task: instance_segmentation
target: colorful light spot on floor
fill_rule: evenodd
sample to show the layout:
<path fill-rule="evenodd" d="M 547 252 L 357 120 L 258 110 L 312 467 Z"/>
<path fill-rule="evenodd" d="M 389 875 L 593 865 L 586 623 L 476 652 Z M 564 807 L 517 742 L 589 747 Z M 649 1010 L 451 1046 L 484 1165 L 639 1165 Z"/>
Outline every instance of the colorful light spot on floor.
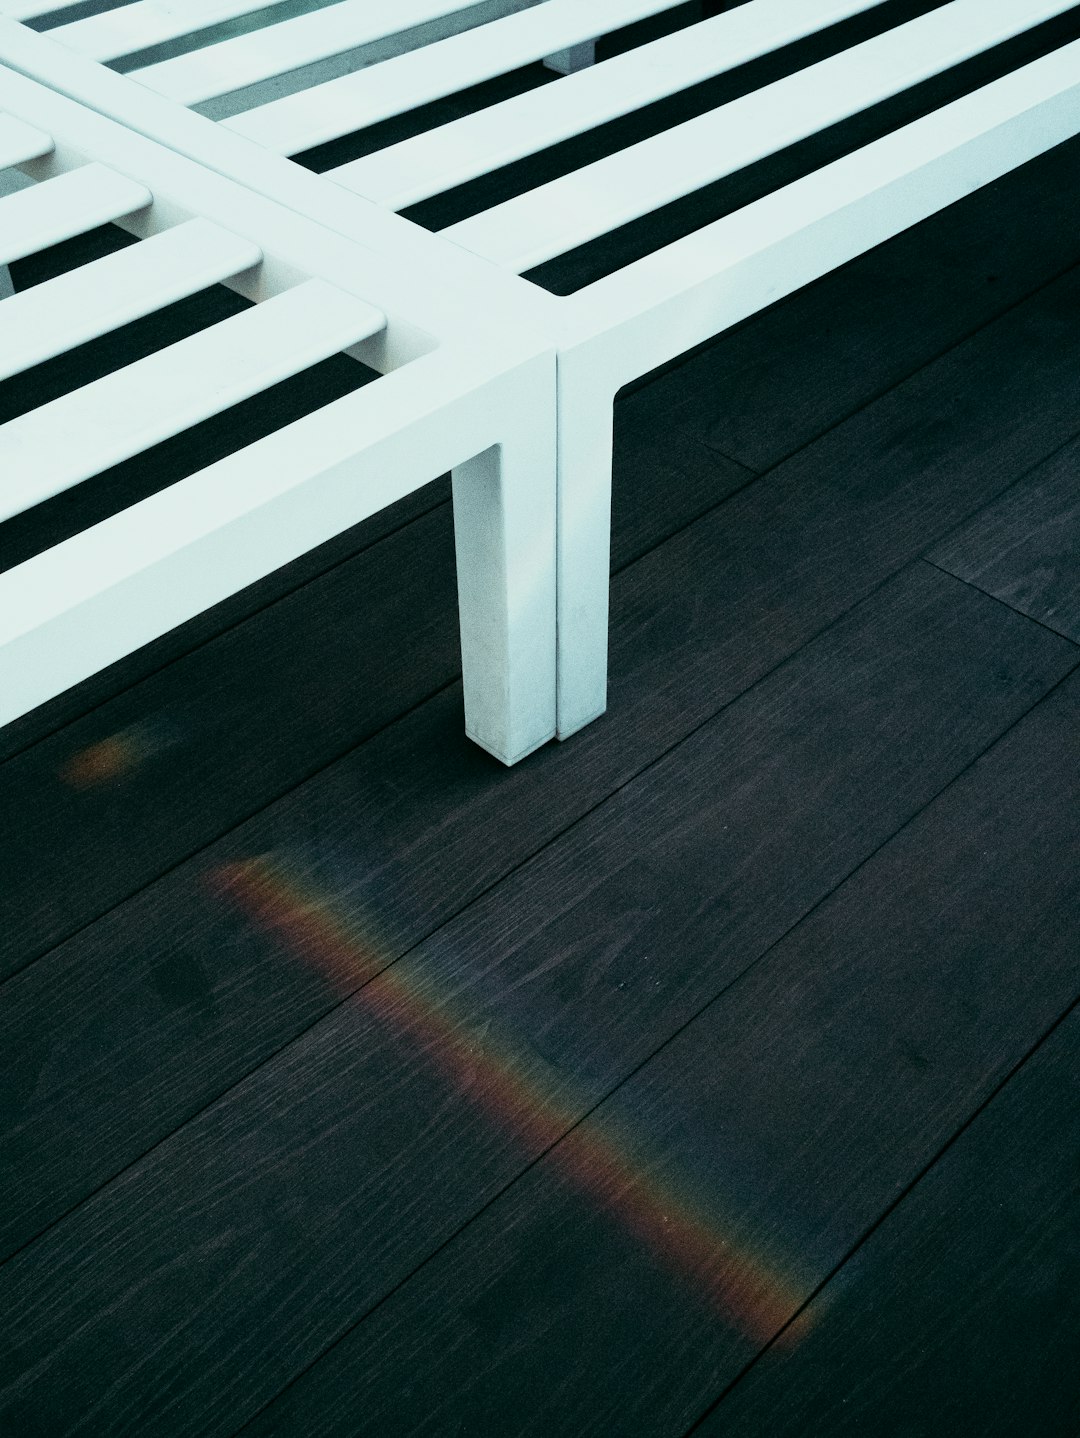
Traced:
<path fill-rule="evenodd" d="M 76 790 L 88 790 L 127 776 L 139 768 L 152 755 L 176 742 L 176 738 L 165 724 L 140 723 L 125 728 L 78 751 L 69 757 L 58 771 L 62 781 Z"/>
<path fill-rule="evenodd" d="M 652 1174 L 631 1139 L 605 1130 L 602 1113 L 578 1122 L 589 1101 L 574 1102 L 564 1083 L 547 1082 L 537 1071 L 535 1058 L 461 1012 L 460 1003 L 407 963 L 387 965 L 375 948 L 358 936 L 334 905 L 288 875 L 270 855 L 222 866 L 210 876 L 213 887 L 241 909 L 259 929 L 274 935 L 289 951 L 324 974 L 344 994 L 353 995 L 398 1035 L 411 1039 L 450 1086 L 499 1125 L 512 1132 L 532 1158 L 550 1149 L 549 1157 L 576 1188 L 697 1289 L 729 1320 L 758 1342 L 770 1341 L 798 1309 L 803 1295 L 772 1266 L 730 1238 L 704 1204 L 683 1198 L 667 1181 Z"/>

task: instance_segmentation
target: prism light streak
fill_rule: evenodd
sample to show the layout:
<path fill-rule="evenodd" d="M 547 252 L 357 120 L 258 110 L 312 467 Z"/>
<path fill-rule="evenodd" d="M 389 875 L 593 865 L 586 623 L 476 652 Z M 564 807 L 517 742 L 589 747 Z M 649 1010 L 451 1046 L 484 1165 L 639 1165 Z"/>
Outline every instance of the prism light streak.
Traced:
<path fill-rule="evenodd" d="M 630 1144 L 602 1131 L 596 1115 L 580 1123 L 588 1104 L 570 1102 L 536 1072 L 534 1063 L 459 1011 L 459 1005 L 403 963 L 387 966 L 376 951 L 359 939 L 331 903 L 292 880 L 267 855 L 224 865 L 210 875 L 213 887 L 243 911 L 251 921 L 365 1007 L 393 1032 L 419 1044 L 445 1081 L 516 1138 L 532 1158 L 548 1153 L 571 1183 L 695 1287 L 720 1312 L 759 1344 L 771 1340 L 798 1309 L 805 1295 L 750 1252 L 725 1238 L 714 1218 L 680 1196 L 636 1157 Z"/>

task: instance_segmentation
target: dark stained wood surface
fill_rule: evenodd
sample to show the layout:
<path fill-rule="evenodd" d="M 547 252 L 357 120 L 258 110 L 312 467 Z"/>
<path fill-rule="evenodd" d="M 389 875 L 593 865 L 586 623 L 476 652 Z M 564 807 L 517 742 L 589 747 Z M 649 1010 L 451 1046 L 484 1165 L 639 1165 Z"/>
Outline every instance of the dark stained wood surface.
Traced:
<path fill-rule="evenodd" d="M 128 1410 L 162 1434 L 224 1431 L 251 1415 L 252 1387 L 282 1386 L 537 1155 L 741 972 L 1079 659 L 1076 648 L 927 566 L 919 565 L 782 668 L 415 953 L 397 965 L 0 1271 L 0 1307 L 12 1323 L 7 1372 L 33 1371 L 9 1396 L 65 1432 L 80 1412 L 120 1433 Z M 313 967 L 316 981 L 355 984 L 379 967 L 380 912 L 327 904 L 333 957 L 301 907 L 327 892 L 294 858 L 256 846 L 244 862 L 261 876 L 249 895 L 233 864 L 219 870 L 207 904 L 214 928 L 189 904 L 181 944 L 219 956 L 268 938 L 280 964 Z M 147 1073 L 127 1076 L 151 1102 L 163 1056 L 146 1027 L 112 1005 L 108 1016 L 144 1038 Z M 158 999 L 194 1023 L 179 961 L 150 940 L 156 975 L 164 961 L 178 994 L 157 978 Z M 157 1329 L 173 1288 L 173 1261 L 183 1262 L 188 1296 L 183 1331 Z M 157 1336 L 127 1365 L 115 1317 Z M 257 1031 L 259 1005 L 244 994 L 229 1028 L 242 1041 Z M 96 1409 L 85 1377 L 106 1368 L 112 1376 L 106 1406 Z M 230 987 L 219 998 L 204 974 L 198 995 L 210 1026 Z M 84 1087 L 59 1055 L 55 1081 Z M 916 742 L 909 749 L 892 723 L 900 712 Z M 285 996 L 273 995 L 270 1010 L 293 1011 Z M 250 1051 L 234 1064 L 231 1080 L 251 1065 Z M 684 795 L 692 785 L 699 802 L 688 814 Z M 184 1049 L 190 1074 L 198 1040 Z M 77 1119 L 62 1151 L 78 1143 Z M 551 1096 L 534 1113 L 533 1091 Z M 257 978 L 269 999 L 265 965 Z"/>
<path fill-rule="evenodd" d="M 936 564 L 1080 644 L 1080 444 L 1069 445 L 1023 479 L 997 501 L 931 551 L 929 558 Z"/>
<path fill-rule="evenodd" d="M 998 1438 L 1038 1433 L 1041 1438 L 1072 1438 L 1080 1426 L 1080 1370 L 1076 1362 L 1076 1337 L 1080 1327 L 1080 1193 L 1075 1162 L 1080 1148 L 1080 1015 L 1074 1010 L 797 1320 L 785 1342 L 769 1350 L 699 1431 L 703 1438 L 826 1438 L 869 1433 L 889 1438 L 968 1432 Z"/>
<path fill-rule="evenodd" d="M 1080 993 L 1080 683 L 1075 678 L 1040 706 L 514 1185 L 245 1431 L 261 1435 L 504 1433 L 547 1435 L 680 1435 L 838 1264 Z M 660 983 L 687 946 L 679 933 L 652 966 Z M 1076 1384 L 1071 1373 L 1045 1398 L 1052 1410 Z"/>
<path fill-rule="evenodd" d="M 730 957 L 663 989 L 653 1023 L 636 1001 L 619 1022 L 618 1062 L 602 1070 L 604 1083 L 616 1082 L 653 1044 L 814 903 L 1075 662 L 1074 647 L 922 564 L 768 678 L 675 753 L 695 788 L 726 796 L 721 827 L 708 839 L 695 813 L 687 825 L 682 784 L 652 770 L 588 819 L 445 931 L 452 950 L 470 952 L 491 933 L 515 949 L 511 967 L 526 974 L 550 951 L 560 954 L 557 984 L 540 1008 L 556 1024 L 559 1004 L 589 987 L 590 947 L 610 945 L 609 927 L 627 930 L 619 942 L 650 950 L 678 939 L 689 916 L 708 916 Z M 448 872 L 431 853 L 425 882 L 385 831 L 400 800 L 382 773 L 382 792 L 337 779 L 316 815 L 290 802 L 253 823 L 8 984 L 2 1043 L 29 1065 L 22 1083 L 13 1089 L 5 1130 L 9 1143 L 29 1142 L 0 1206 L 12 1219 L 1 1229 L 6 1253 L 88 1193 L 330 1009 L 343 994 L 318 965 L 311 972 L 275 934 L 251 933 L 215 878 L 237 861 L 265 856 L 299 888 L 327 898 L 349 927 L 379 946 L 343 987 L 346 994 L 424 935 L 419 924 L 441 910 L 448 918 L 461 894 L 430 891 Z M 488 819 L 491 844 L 518 815 L 512 803 Z M 887 789 L 888 798 L 869 813 L 862 806 L 864 784 Z M 863 692 L 853 702 L 844 679 L 854 663 L 862 669 Z M 781 860 L 788 847 L 810 849 L 795 874 Z M 912 730 L 894 736 L 888 715 L 905 712 Z M 636 888 L 651 896 L 621 915 L 625 896 Z M 690 857 L 702 849 L 710 856 L 702 873 L 692 878 Z M 447 792 L 445 779 L 427 791 L 429 804 Z M 559 749 L 564 769 L 577 769 L 568 749 Z M 719 844 L 727 854 L 718 877 L 714 852 Z M 972 690 L 985 698 L 970 711 Z"/>
<path fill-rule="evenodd" d="M 863 1414 L 896 1397 L 887 1356 L 915 1327 L 943 1232 L 918 1197 L 933 1180 L 974 1213 L 989 1140 L 961 1179 L 953 1161 L 1032 1067 L 1008 1082 L 967 1134 L 948 1144 L 1080 993 L 1075 458 L 1080 387 L 1074 142 L 624 393 L 617 408 L 611 711 L 600 723 L 506 772 L 462 737 L 450 513 L 443 479 L 0 734 L 0 810 L 10 815 L 0 888 L 0 1269 L 0 1430 L 24 1438 L 85 1434 L 320 1434 L 682 1434 L 718 1401 L 709 1434 L 777 1407 L 824 1433 L 858 1326 Z M 959 1291 L 940 1321 L 974 1324 L 1000 1292 L 1004 1310 L 981 1352 L 1004 1373 L 1025 1302 L 1023 1235 L 995 1210 L 985 1244 L 955 1245 Z M 1069 1133 L 1047 1110 L 1021 1200 L 1036 1232 L 1058 1233 L 1053 1183 Z M 364 379 L 342 360 L 245 413 L 252 436 Z M 1015 1390 L 1043 1394 L 1046 1433 L 1074 1396 L 1044 1360 Z M 837 1269 L 821 1296 L 803 1349 L 761 1349 Z M 913 1275 L 877 1335 L 865 1312 L 893 1268 Z M 168 311 L 133 339 L 152 348 L 197 319 Z M 1047 1289 L 1072 1272 L 1048 1239 L 1036 1256 Z M 41 256 L 20 283 L 77 262 L 78 245 Z M 197 468 L 223 431 L 168 461 Z M 115 503 L 117 475 L 71 503 Z M 150 467 L 121 479 L 135 488 L 165 482 Z M 129 335 L 82 360 L 113 364 Z M 858 1287 L 876 1241 L 894 1245 Z M 34 536 L 0 530 L 11 557 Z M 958 1401 L 942 1364 L 932 1390 Z"/>

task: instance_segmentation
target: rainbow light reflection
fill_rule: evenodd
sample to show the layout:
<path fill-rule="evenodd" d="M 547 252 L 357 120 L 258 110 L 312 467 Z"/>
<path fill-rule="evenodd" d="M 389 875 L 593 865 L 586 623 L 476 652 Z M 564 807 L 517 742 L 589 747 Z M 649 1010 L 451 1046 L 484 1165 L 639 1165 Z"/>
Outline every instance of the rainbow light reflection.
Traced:
<path fill-rule="evenodd" d="M 442 995 L 404 964 L 387 965 L 355 935 L 330 902 L 308 891 L 280 871 L 269 855 L 221 866 L 210 875 L 214 888 L 241 909 L 253 923 L 358 1001 L 393 1031 L 423 1047 L 425 1057 L 458 1092 L 513 1134 L 533 1159 L 546 1150 L 570 1181 L 708 1299 L 724 1316 L 760 1344 L 773 1339 L 806 1297 L 755 1256 L 724 1238 L 714 1218 L 647 1171 L 626 1142 L 599 1130 L 597 1115 L 578 1123 L 589 1104 L 574 1105 L 545 1083 L 530 1062 L 493 1036 L 491 1027 L 468 1020 L 448 995 Z"/>
<path fill-rule="evenodd" d="M 151 721 L 133 724 L 77 751 L 66 760 L 59 770 L 59 778 L 70 787 L 79 790 L 88 790 L 121 778 L 135 771 L 151 756 L 177 742 L 178 737 L 165 722 Z"/>

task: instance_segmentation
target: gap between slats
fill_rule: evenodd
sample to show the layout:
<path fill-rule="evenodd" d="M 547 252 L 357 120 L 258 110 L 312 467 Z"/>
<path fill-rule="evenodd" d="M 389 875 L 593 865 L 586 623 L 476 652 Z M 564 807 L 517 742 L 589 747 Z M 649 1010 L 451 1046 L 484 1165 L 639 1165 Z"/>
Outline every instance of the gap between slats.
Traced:
<path fill-rule="evenodd" d="M 950 4 L 750 94 L 441 231 L 458 244 L 519 274 L 835 124 L 1072 8 L 1073 0 L 1033 0 L 1022 13 L 1014 0 L 955 0 Z"/>
<path fill-rule="evenodd" d="M 0 112 L 0 169 L 5 169 L 51 153 L 54 148 L 53 138 L 43 132 L 13 116 Z"/>
<path fill-rule="evenodd" d="M 483 0 L 342 0 L 336 5 L 131 72 L 134 80 L 185 105 L 197 104 L 438 19 L 479 6 Z"/>
<path fill-rule="evenodd" d="M 547 55 L 680 5 L 684 0 L 596 0 L 590 5 L 578 0 L 548 0 L 543 4 L 475 28 L 234 116 L 223 123 L 279 153 L 292 154 L 382 121 L 541 59 Z M 882 0 L 860 0 L 863 6 Z"/>
<path fill-rule="evenodd" d="M 240 18 L 266 8 L 268 0 L 184 0 L 182 5 L 161 4 L 159 0 L 137 0 L 116 10 L 60 25 L 50 32 L 50 38 L 94 59 L 105 62 L 181 38 L 212 26 Z"/>
<path fill-rule="evenodd" d="M 227 279 L 261 262 L 262 252 L 253 242 L 234 235 L 205 219 L 194 219 L 121 251 L 64 274 L 6 300 L 0 313 L 0 379 L 5 379 L 195 292 Z"/>
<path fill-rule="evenodd" d="M 154 200 L 151 192 L 143 186 L 97 162 L 91 163 L 44 181 L 0 200 L 0 264 L 16 260 L 148 206 Z"/>
<path fill-rule="evenodd" d="M 310 280 L 245 312 L 90 384 L 0 427 L 0 519 L 8 518 L 108 468 L 383 329 L 386 317 L 368 304 L 320 280 Z"/>
<path fill-rule="evenodd" d="M 761 0 L 685 29 L 534 90 L 328 171 L 336 182 L 386 207 L 401 209 L 731 70 L 881 4 L 883 0 Z M 276 149 L 284 135 L 280 119 L 291 117 L 288 104 L 319 95 L 318 88 L 237 116 L 227 124 Z M 378 81 L 380 71 L 398 63 L 390 60 L 368 72 L 369 84 Z M 354 128 L 385 117 L 361 113 Z"/>

